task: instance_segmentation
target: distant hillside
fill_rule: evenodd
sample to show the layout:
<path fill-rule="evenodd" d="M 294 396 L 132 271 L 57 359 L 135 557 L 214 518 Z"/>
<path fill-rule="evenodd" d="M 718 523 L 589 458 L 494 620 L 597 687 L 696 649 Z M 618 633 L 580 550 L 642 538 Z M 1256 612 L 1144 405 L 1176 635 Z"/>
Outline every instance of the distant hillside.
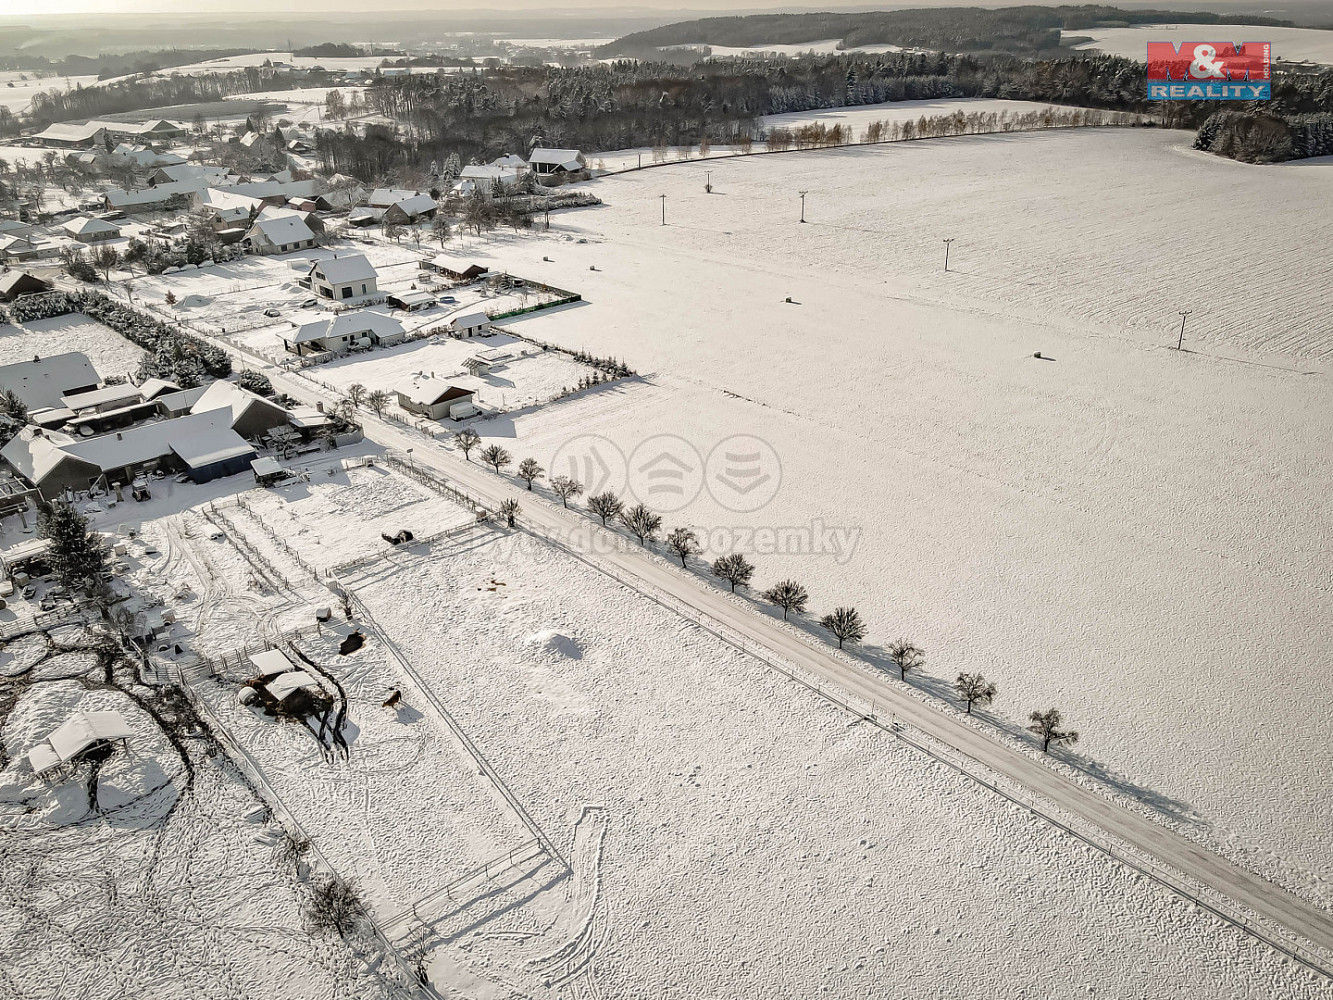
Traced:
<path fill-rule="evenodd" d="M 990 51 L 1027 55 L 1059 49 L 1062 30 L 1153 23 L 1241 24 L 1291 26 L 1292 22 L 1259 16 L 1156 10 L 1124 10 L 1113 7 L 1089 5 L 1052 7 L 1024 6 L 997 9 L 969 8 L 934 8 L 881 12 L 780 14 L 709 18 L 686 21 L 628 35 L 599 49 L 601 56 L 654 54 L 661 47 L 693 44 L 738 47 L 801 44 L 839 38 L 843 48 L 883 44 L 956 53 Z"/>

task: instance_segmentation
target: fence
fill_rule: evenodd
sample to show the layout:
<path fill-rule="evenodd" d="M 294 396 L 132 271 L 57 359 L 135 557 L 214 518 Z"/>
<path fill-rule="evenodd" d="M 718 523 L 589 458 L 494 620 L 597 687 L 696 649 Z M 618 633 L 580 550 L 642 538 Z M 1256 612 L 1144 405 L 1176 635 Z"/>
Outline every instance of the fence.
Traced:
<path fill-rule="evenodd" d="M 29 619 L 22 619 L 0 627 L 0 641 L 6 641 L 32 632 L 45 630 L 69 624 L 82 623 L 88 620 L 86 607 L 74 605 L 35 614 Z"/>

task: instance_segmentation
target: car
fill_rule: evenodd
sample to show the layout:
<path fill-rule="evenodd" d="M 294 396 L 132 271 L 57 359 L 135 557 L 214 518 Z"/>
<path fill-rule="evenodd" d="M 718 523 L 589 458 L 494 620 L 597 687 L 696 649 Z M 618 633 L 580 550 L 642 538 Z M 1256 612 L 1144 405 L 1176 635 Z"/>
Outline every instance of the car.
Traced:
<path fill-rule="evenodd" d="M 273 307 L 268 309 L 264 310 L 264 316 L 269 317 L 276 318 L 281 316 L 281 311 Z"/>
<path fill-rule="evenodd" d="M 301 308 L 314 308 L 319 304 L 316 298 L 309 298 L 301 303 Z"/>

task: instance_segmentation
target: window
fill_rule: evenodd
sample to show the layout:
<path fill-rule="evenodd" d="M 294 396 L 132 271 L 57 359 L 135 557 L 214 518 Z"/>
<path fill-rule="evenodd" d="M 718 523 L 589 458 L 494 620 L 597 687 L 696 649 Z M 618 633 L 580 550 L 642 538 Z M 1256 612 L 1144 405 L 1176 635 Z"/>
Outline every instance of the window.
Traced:
<path fill-rule="evenodd" d="M 361 294 L 367 294 L 367 287 L 365 283 L 362 283 L 361 288 Z"/>

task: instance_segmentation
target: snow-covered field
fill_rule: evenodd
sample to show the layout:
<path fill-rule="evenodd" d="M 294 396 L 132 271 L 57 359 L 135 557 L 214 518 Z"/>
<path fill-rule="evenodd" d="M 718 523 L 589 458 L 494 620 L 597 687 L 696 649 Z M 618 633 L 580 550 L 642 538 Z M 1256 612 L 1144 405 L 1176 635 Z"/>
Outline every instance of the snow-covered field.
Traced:
<path fill-rule="evenodd" d="M 642 998 L 904 995 L 1306 997 L 1328 995 L 1313 980 L 1169 896 L 900 745 L 571 558 L 499 536 L 357 585 L 358 593 L 543 826 L 563 847 L 593 807 L 605 820 L 596 902 L 576 951 L 586 994 Z M 457 937 L 435 954 L 436 983 L 476 977 L 523 984 L 527 996 L 554 996 L 523 979 L 530 956 L 556 947 L 518 900 L 515 910 Z M 445 929 L 468 923 L 465 909 Z"/>
<path fill-rule="evenodd" d="M 8 71 L 0 71 L 0 106 L 6 107 L 16 115 L 28 109 L 34 96 L 39 92 L 50 91 L 62 91 L 96 85 L 97 79 L 96 75 L 76 76 L 45 76 L 39 78 L 30 73 Z"/>
<path fill-rule="evenodd" d="M 34 321 L 24 325 L 0 324 L 0 366 L 30 360 L 35 355 L 43 357 L 66 352 L 83 352 L 101 376 L 134 374 L 145 352 L 100 323 L 80 313 Z"/>
<path fill-rule="evenodd" d="M 1068 30 L 1061 33 L 1067 36 L 1090 37 L 1094 41 L 1077 44 L 1075 48 L 1081 50 L 1095 50 L 1144 62 L 1146 58 L 1146 44 L 1151 41 L 1172 42 L 1176 44 L 1209 40 L 1239 42 L 1271 42 L 1273 60 L 1304 61 L 1333 65 L 1333 31 L 1305 28 L 1235 25 L 1162 24 Z"/>
<path fill-rule="evenodd" d="M 668 452 L 690 466 L 683 496 L 645 496 L 674 522 L 714 529 L 712 551 L 745 545 L 758 566 L 756 589 L 791 574 L 809 585 L 815 609 L 852 602 L 867 616 L 877 646 L 905 634 L 930 651 L 923 683 L 938 690 L 963 669 L 992 673 L 1004 692 L 997 711 L 1016 724 L 1038 705 L 1057 704 L 1083 729 L 1087 770 L 1263 872 L 1328 901 L 1333 898 L 1333 730 L 1316 705 L 1328 654 L 1329 453 L 1333 432 L 1327 400 L 1333 339 L 1325 319 L 1333 262 L 1317 252 L 1325 168 L 1255 168 L 1190 152 L 1182 132 L 1107 130 L 952 139 L 711 163 L 714 194 L 705 195 L 698 162 L 596 181 L 606 207 L 564 215 L 566 243 L 532 247 L 556 282 L 579 278 L 589 307 L 514 322 L 518 332 L 624 358 L 653 384 L 601 392 L 479 432 L 550 468 L 569 462 L 618 487 L 630 469 Z M 734 434 L 752 437 L 777 488 L 762 508 L 699 481 L 715 448 Z M 1224 219 L 1247 240 L 1199 242 L 1199 218 Z M 1192 308 L 1183 353 L 1173 351 L 1181 308 Z M 785 549 L 753 528 L 794 529 Z M 818 527 L 845 533 L 811 549 Z M 949 274 L 943 273 L 943 237 L 954 237 Z M 807 189 L 806 226 L 798 223 L 798 191 Z"/>

